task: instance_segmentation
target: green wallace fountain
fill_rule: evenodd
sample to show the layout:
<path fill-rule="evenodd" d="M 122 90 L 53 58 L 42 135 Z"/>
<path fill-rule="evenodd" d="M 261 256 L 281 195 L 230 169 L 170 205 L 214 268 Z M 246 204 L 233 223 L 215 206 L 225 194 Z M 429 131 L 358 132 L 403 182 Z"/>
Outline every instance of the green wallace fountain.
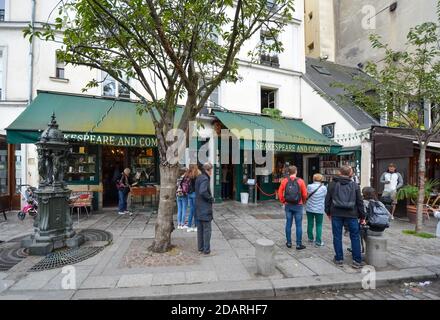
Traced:
<path fill-rule="evenodd" d="M 64 174 L 70 152 L 70 145 L 65 141 L 63 132 L 58 129 L 59 126 L 56 121 L 55 114 L 53 114 L 47 129 L 41 134 L 40 141 L 36 143 L 38 156 L 39 185 L 35 193 L 38 204 L 38 213 L 34 221 L 34 233 L 22 241 L 22 246 L 29 249 L 29 255 L 36 255 L 43 256 L 52 252 L 57 249 L 66 248 L 75 248 L 81 245 L 84 241 L 83 236 L 76 234 L 72 227 L 73 223 L 70 215 L 69 200 L 71 192 L 67 187 L 64 181 Z"/>

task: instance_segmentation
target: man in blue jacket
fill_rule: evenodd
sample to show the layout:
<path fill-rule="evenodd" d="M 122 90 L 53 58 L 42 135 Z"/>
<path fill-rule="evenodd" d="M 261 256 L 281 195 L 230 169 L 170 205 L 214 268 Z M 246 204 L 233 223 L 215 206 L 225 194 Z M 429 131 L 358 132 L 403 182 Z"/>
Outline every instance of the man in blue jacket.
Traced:
<path fill-rule="evenodd" d="M 210 254 L 211 225 L 213 218 L 213 211 L 212 204 L 214 201 L 210 189 L 210 178 L 212 175 L 212 170 L 213 166 L 209 163 L 205 163 L 202 170 L 202 174 L 198 176 L 195 183 L 196 202 L 196 208 L 195 215 L 198 222 L 197 230 L 198 252 L 206 255 Z"/>

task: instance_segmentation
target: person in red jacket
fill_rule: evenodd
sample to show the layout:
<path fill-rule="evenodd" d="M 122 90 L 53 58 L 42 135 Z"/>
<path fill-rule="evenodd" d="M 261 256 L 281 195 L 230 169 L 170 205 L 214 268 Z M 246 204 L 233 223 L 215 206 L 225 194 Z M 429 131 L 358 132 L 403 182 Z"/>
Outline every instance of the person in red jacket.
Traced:
<path fill-rule="evenodd" d="M 296 234 L 296 250 L 302 250 L 306 248 L 302 243 L 302 228 L 303 210 L 303 206 L 306 202 L 307 198 L 307 189 L 305 183 L 301 178 L 297 178 L 297 167 L 292 165 L 293 166 L 289 166 L 289 178 L 284 178 L 281 183 L 280 187 L 278 191 L 280 202 L 284 205 L 286 216 L 286 226 L 285 230 L 286 234 L 286 245 L 288 248 L 292 248 L 291 232 L 293 221 L 295 218 Z"/>

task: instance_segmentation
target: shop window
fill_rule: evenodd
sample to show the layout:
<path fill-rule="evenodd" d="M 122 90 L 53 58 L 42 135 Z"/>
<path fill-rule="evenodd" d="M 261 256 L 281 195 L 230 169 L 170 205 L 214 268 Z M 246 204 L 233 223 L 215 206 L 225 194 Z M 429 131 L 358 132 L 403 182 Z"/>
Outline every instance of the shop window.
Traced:
<path fill-rule="evenodd" d="M 9 193 L 8 190 L 9 185 L 8 176 L 9 172 L 8 171 L 8 146 L 4 137 L 0 137 L 0 195 L 6 195 Z"/>
<path fill-rule="evenodd" d="M 16 187 L 21 185 L 22 183 L 22 176 L 21 172 L 22 160 L 22 154 L 21 145 L 19 144 L 17 145 L 15 145 L 15 171 Z"/>
<path fill-rule="evenodd" d="M 98 184 L 97 165 L 97 146 L 86 146 L 74 145 L 71 150 L 72 152 L 68 162 L 67 171 L 65 174 L 65 179 L 68 184 Z"/>
<path fill-rule="evenodd" d="M 263 110 L 267 108 L 274 109 L 276 105 L 276 95 L 277 91 L 276 89 L 272 89 L 262 88 L 261 91 L 261 112 L 263 112 Z"/>
<path fill-rule="evenodd" d="M 5 0 L 0 0 L 0 22 L 3 21 L 5 21 L 5 15 L 6 11 L 5 4 Z"/>
<path fill-rule="evenodd" d="M 159 183 L 159 179 L 157 161 L 157 149 L 149 148 L 130 148 L 129 156 L 130 162 L 130 167 L 132 171 L 134 181 L 137 182 L 137 186 L 145 186 L 149 184 L 155 184 Z"/>
<path fill-rule="evenodd" d="M 129 89 L 125 86 L 116 81 L 112 76 L 105 72 L 102 73 L 103 85 L 103 96 L 114 97 L 118 97 L 126 99 L 130 99 L 130 93 Z M 126 75 L 123 75 L 123 79 L 128 83 L 129 79 Z"/>
<path fill-rule="evenodd" d="M 270 50 L 273 46 L 275 43 L 276 39 L 275 39 L 273 34 L 269 33 L 271 32 L 267 30 L 262 30 L 260 34 L 260 42 L 261 47 L 260 58 L 260 62 L 261 64 L 270 66 L 275 67 L 279 67 L 279 58 L 277 54 L 275 53 L 271 53 Z"/>
<path fill-rule="evenodd" d="M 4 49 L 0 48 L 0 100 L 4 100 L 5 99 L 4 95 L 3 73 L 3 67 L 4 61 L 3 54 L 3 50 Z"/>

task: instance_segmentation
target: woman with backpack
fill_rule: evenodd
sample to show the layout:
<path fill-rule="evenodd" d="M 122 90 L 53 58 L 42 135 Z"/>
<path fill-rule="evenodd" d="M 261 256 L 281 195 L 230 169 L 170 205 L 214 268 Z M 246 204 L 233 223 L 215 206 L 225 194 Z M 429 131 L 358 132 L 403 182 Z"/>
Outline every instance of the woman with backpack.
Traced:
<path fill-rule="evenodd" d="M 181 174 L 177 181 L 176 192 L 177 207 L 178 211 L 177 216 L 177 229 L 184 229 L 189 228 L 185 225 L 186 213 L 188 205 L 188 194 L 190 182 L 187 172 L 187 168 L 181 168 Z"/>
<path fill-rule="evenodd" d="M 197 230 L 197 222 L 194 215 L 195 215 L 196 206 L 195 205 L 196 194 L 195 191 L 195 183 L 196 179 L 201 173 L 201 172 L 196 164 L 191 164 L 190 166 L 189 164 L 188 176 L 190 180 L 188 195 L 189 208 L 190 210 L 188 220 L 188 227 L 187 232 L 196 232 Z M 194 220 L 194 228 L 193 225 L 193 218 Z"/>
<path fill-rule="evenodd" d="M 325 199 L 327 192 L 327 188 L 322 184 L 323 179 L 322 175 L 318 173 L 313 176 L 313 183 L 307 186 L 307 192 L 308 194 L 306 206 L 307 220 L 307 231 L 309 242 L 312 243 L 314 242 L 316 247 L 320 247 L 324 246 L 324 242 L 322 240 L 322 227 L 325 208 Z M 316 220 L 316 236 L 314 239 L 313 230 Z"/>
<path fill-rule="evenodd" d="M 365 223 L 371 231 L 376 232 L 382 232 L 389 227 L 389 223 L 392 218 L 391 214 L 386 207 L 382 202 L 378 200 L 377 194 L 374 188 L 370 187 L 366 187 L 362 189 L 362 191 L 366 216 Z"/>

